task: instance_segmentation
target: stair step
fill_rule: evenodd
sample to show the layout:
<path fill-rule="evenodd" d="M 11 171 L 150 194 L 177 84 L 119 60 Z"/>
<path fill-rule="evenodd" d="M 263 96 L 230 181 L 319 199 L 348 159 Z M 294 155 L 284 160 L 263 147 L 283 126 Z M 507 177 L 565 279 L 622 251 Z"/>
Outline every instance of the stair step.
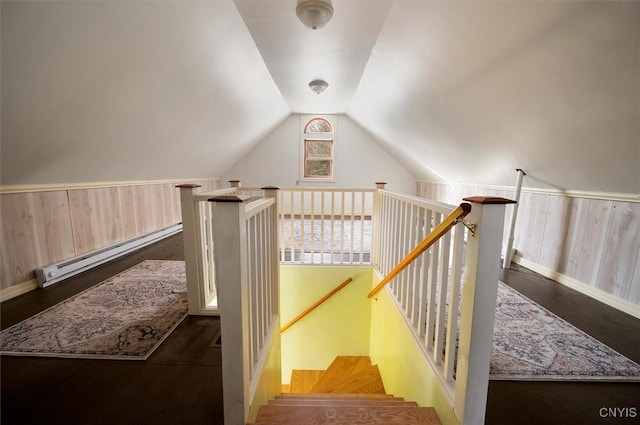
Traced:
<path fill-rule="evenodd" d="M 354 399 L 350 398 L 350 399 L 299 399 L 273 399 L 268 402 L 269 405 L 307 406 L 371 406 L 375 405 L 384 406 L 396 406 L 400 407 L 405 406 L 417 406 L 416 402 L 403 401 L 392 399 L 387 400 L 371 399 Z"/>
<path fill-rule="evenodd" d="M 326 399 L 349 398 L 379 399 L 385 399 L 392 398 L 400 401 L 404 401 L 404 398 L 400 397 L 396 397 L 391 394 L 344 394 L 322 393 L 310 393 L 306 394 L 296 393 L 287 393 L 276 397 L 276 399 L 285 398 L 287 399 L 292 398 Z"/>
<path fill-rule="evenodd" d="M 308 393 L 311 389 L 325 372 L 324 370 L 302 370 L 294 369 L 291 374 L 291 378 L 289 392 L 294 393 Z"/>
<path fill-rule="evenodd" d="M 336 393 L 345 394 L 384 394 L 385 392 L 384 386 L 377 365 L 373 365 L 353 375 L 349 376 L 348 380 L 319 388 L 314 386 L 312 390 L 316 392 Z"/>
<path fill-rule="evenodd" d="M 371 359 L 367 356 L 338 356 L 331 364 L 318 380 L 315 385 L 311 388 L 310 392 L 328 392 L 325 390 L 345 381 L 346 378 L 358 373 L 371 367 Z"/>
<path fill-rule="evenodd" d="M 378 406 L 355 407 L 345 406 L 294 406 L 262 405 L 260 409 L 255 425 L 284 425 L 288 424 L 303 425 L 315 425 L 329 423 L 336 425 L 356 425 L 373 424 L 404 425 L 430 425 L 441 424 L 433 408 L 419 407 L 410 406 L 406 407 Z"/>

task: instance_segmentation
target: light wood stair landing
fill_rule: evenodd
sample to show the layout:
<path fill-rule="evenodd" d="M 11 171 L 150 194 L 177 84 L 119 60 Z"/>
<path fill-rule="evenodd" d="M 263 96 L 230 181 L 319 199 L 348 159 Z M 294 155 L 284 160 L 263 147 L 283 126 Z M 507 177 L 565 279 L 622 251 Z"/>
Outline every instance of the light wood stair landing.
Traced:
<path fill-rule="evenodd" d="M 371 364 L 369 357 L 357 356 L 338 356 L 325 371 L 313 370 L 293 370 L 289 388 L 292 393 L 284 393 L 260 407 L 255 425 L 318 425 L 327 424 L 340 425 L 344 424 L 433 425 L 440 423 L 434 408 L 420 407 L 415 403 L 386 394 L 377 366 Z"/>

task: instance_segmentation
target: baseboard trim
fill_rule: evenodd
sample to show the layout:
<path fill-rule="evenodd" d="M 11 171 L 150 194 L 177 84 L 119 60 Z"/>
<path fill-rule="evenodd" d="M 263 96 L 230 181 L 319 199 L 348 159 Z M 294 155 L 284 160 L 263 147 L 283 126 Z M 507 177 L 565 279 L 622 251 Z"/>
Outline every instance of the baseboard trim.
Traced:
<path fill-rule="evenodd" d="M 639 319 L 640 319 L 640 305 L 635 304 L 613 295 L 568 276 L 517 255 L 513 257 L 513 262 L 542 275 L 581 293 L 619 310 Z"/>
<path fill-rule="evenodd" d="M 0 290 L 0 302 L 3 302 L 21 295 L 31 291 L 39 287 L 36 279 L 31 279 L 33 280 L 26 281 L 2 290 Z"/>

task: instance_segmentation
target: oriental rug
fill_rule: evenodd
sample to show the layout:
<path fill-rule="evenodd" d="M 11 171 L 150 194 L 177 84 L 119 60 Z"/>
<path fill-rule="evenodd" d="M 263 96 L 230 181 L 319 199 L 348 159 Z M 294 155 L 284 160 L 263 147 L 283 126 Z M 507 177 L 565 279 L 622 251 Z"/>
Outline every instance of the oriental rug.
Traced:
<path fill-rule="evenodd" d="M 542 307 L 507 285 L 499 283 L 494 330 L 493 347 L 490 364 L 490 380 L 547 380 L 614 381 L 640 381 L 640 366 Z"/>
<path fill-rule="evenodd" d="M 187 315 L 187 302 L 185 268 L 184 261 L 146 260 L 54 306 L 1 332 L 0 337 L 0 354 L 11 355 L 107 359 L 146 360 Z"/>

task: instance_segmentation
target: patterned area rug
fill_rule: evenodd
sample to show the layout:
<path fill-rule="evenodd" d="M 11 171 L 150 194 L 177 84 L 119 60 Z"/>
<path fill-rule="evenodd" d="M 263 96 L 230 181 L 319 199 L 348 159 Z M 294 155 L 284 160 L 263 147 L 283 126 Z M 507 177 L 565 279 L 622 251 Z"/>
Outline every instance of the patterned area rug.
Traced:
<path fill-rule="evenodd" d="M 500 282 L 499 286 L 494 330 L 493 351 L 491 357 L 490 380 L 573 380 L 640 381 L 640 366 L 545 309 L 505 284 Z"/>
<path fill-rule="evenodd" d="M 186 317 L 187 309 L 186 282 L 184 261 L 147 260 L 40 313 L 5 330 L 0 333 L 0 353 L 16 355 L 108 359 L 146 360 L 179 323 Z"/>

